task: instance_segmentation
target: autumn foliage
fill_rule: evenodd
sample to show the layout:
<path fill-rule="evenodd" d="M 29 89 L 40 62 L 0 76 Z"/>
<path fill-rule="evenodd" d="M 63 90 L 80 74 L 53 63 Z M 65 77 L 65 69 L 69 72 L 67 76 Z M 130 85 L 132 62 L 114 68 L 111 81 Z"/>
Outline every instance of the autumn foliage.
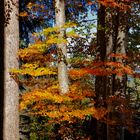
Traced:
<path fill-rule="evenodd" d="M 123 124 L 129 126 L 128 120 L 124 122 L 120 122 L 116 116 L 112 119 L 108 119 L 108 115 L 112 114 L 117 112 L 119 114 L 120 112 L 124 114 L 129 118 L 129 116 L 134 110 L 128 110 L 126 105 L 127 101 L 122 97 L 118 95 L 110 95 L 103 101 L 106 106 L 97 106 L 96 100 L 96 95 L 94 87 L 93 78 L 95 76 L 111 77 L 113 75 L 120 77 L 127 75 L 133 75 L 134 73 L 131 67 L 122 61 L 127 61 L 128 57 L 124 54 L 120 54 L 112 53 L 107 56 L 106 61 L 100 61 L 95 58 L 88 61 L 84 60 L 80 62 L 81 66 L 77 68 L 71 67 L 68 68 L 68 72 L 70 81 L 69 86 L 69 92 L 64 95 L 60 94 L 58 79 L 58 72 L 57 68 L 58 64 L 58 53 L 57 44 L 68 44 L 68 38 L 77 38 L 81 37 L 72 28 L 78 25 L 74 23 L 66 23 L 62 28 L 66 30 L 71 28 L 72 30 L 66 32 L 65 38 L 59 36 L 60 31 L 60 27 L 46 28 L 39 32 L 31 34 L 34 40 L 34 43 L 30 44 L 25 48 L 19 49 L 18 54 L 18 58 L 21 64 L 19 69 L 14 69 L 10 70 L 11 76 L 16 80 L 18 84 L 23 86 L 26 90 L 20 94 L 20 103 L 19 108 L 21 113 L 34 117 L 42 116 L 48 119 L 47 124 L 63 124 L 61 128 L 68 124 L 76 124 L 77 120 L 82 122 L 88 118 L 93 118 L 102 122 L 104 122 L 110 125 L 114 125 Z M 106 7 L 120 8 L 122 10 L 126 10 L 131 7 L 129 5 L 129 0 L 118 1 L 110 0 L 98 0 L 98 3 Z M 31 10 L 35 7 L 34 11 L 41 7 L 43 8 L 43 5 L 34 4 L 29 1 L 27 8 Z M 26 12 L 21 12 L 20 15 L 24 19 L 29 14 Z M 91 6 L 97 2 L 87 0 L 87 5 Z M 65 60 L 67 64 L 72 65 L 69 60 Z M 77 6 L 80 7 L 81 6 L 80 2 Z M 119 107 L 119 102 L 122 106 Z"/>
<path fill-rule="evenodd" d="M 33 34 L 39 36 L 43 34 L 45 39 L 41 42 L 38 37 L 36 42 L 23 49 L 20 49 L 18 53 L 19 60 L 21 60 L 23 64 L 21 65 L 20 69 L 11 69 L 11 75 L 15 78 L 18 83 L 21 83 L 29 88 L 29 91 L 21 94 L 20 103 L 20 111 L 25 112 L 32 116 L 42 116 L 50 118 L 48 123 L 60 123 L 62 122 L 75 123 L 76 119 L 83 120 L 88 116 L 92 116 L 98 120 L 103 118 L 110 111 L 103 107 L 99 108 L 95 108 L 95 102 L 94 100 L 95 96 L 95 92 L 93 86 L 80 78 L 86 79 L 90 79 L 88 78 L 93 75 L 105 76 L 109 76 L 113 74 L 120 76 L 127 74 L 133 74 L 132 69 L 127 65 L 125 65 L 120 62 L 114 62 L 110 61 L 106 62 L 99 62 L 93 61 L 87 62 L 87 67 L 77 69 L 73 68 L 69 69 L 69 77 L 71 78 L 70 89 L 68 93 L 64 95 L 60 95 L 59 91 L 59 87 L 57 79 L 57 58 L 53 57 L 53 55 L 57 55 L 57 51 L 49 52 L 47 55 L 46 53 L 51 46 L 62 42 L 67 42 L 67 40 L 62 38 L 62 40 L 58 40 L 57 35 L 58 27 L 51 28 L 45 29 L 40 33 L 35 33 Z M 110 54 L 109 57 L 112 58 L 127 59 L 127 57 L 121 54 Z M 64 26 L 66 28 L 70 26 L 76 26 L 70 23 Z M 75 37 L 74 32 L 73 35 Z M 24 76 L 21 78 L 19 77 Z M 85 61 L 82 62 L 85 63 Z"/>
<path fill-rule="evenodd" d="M 87 84 L 79 80 L 74 81 L 70 83 L 70 91 L 64 96 L 59 94 L 59 87 L 57 79 L 57 59 L 52 56 L 57 54 L 57 51 L 46 54 L 46 52 L 52 45 L 63 42 L 67 42 L 67 40 L 62 38 L 62 40 L 58 40 L 57 35 L 58 27 L 51 28 L 45 29 L 40 33 L 36 33 L 33 35 L 44 34 L 46 38 L 42 42 L 38 40 L 33 44 L 26 48 L 19 50 L 18 55 L 19 59 L 24 63 L 21 65 L 20 69 L 11 69 L 11 75 L 15 78 L 18 83 L 21 83 L 29 88 L 30 87 L 29 91 L 21 94 L 20 105 L 20 111 L 24 111 L 30 115 L 45 116 L 50 118 L 50 122 L 56 122 L 58 123 L 63 121 L 71 122 L 75 122 L 75 118 L 83 120 L 88 116 L 92 116 L 98 119 L 102 119 L 107 112 L 106 108 L 94 108 L 94 100 L 95 94 L 92 86 Z M 91 70 L 86 68 L 84 70 L 79 68 L 80 76 L 83 76 L 83 72 L 87 79 L 87 75 L 91 74 L 95 75 L 97 70 Z M 74 70 L 69 70 L 69 75 L 73 80 L 73 76 L 79 76 L 79 74 L 75 73 L 76 70 L 72 69 Z M 72 24 L 68 23 L 65 27 L 75 26 L 72 22 Z M 70 35 L 75 37 L 74 33 L 71 32 L 67 34 Z M 21 78 L 19 77 L 24 76 Z M 44 80 L 44 82 L 41 81 Z"/>

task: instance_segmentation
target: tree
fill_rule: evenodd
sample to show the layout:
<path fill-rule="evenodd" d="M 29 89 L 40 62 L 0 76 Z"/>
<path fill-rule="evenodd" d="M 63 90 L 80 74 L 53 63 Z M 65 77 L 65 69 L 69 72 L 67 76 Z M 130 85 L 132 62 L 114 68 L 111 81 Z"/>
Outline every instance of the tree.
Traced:
<path fill-rule="evenodd" d="M 68 81 L 67 66 L 67 61 L 66 63 L 67 55 L 67 51 L 66 44 L 63 43 L 61 44 L 56 45 L 58 46 L 57 50 L 58 54 L 58 78 L 60 89 L 61 94 L 63 94 L 68 93 L 69 89 Z M 65 32 L 63 28 L 62 27 L 65 23 L 66 18 L 65 15 L 65 2 L 64 0 L 60 1 L 61 0 L 56 0 L 55 3 L 55 15 L 56 27 L 57 25 L 60 29 L 59 39 L 60 37 L 60 39 L 65 37 Z"/>
<path fill-rule="evenodd" d="M 4 76 L 4 134 L 3 139 L 6 140 L 19 140 L 19 121 L 18 98 L 19 93 L 18 90 L 18 86 L 9 73 L 10 68 L 18 68 L 18 60 L 16 59 L 16 55 L 18 50 L 19 44 L 19 31 L 18 13 L 18 1 L 13 1 L 5 0 L 5 28 L 4 35 L 5 39 L 4 56 L 4 64 L 5 69 Z"/>
<path fill-rule="evenodd" d="M 120 3 L 116 3 L 112 1 L 112 4 L 105 3 L 101 3 L 99 7 L 98 16 L 98 24 L 97 39 L 97 43 L 99 58 L 99 63 L 100 61 L 105 63 L 109 61 L 117 62 L 121 63 L 125 65 L 125 64 L 124 60 L 117 58 L 114 57 L 113 59 L 109 57 L 111 53 L 113 53 L 117 55 L 126 55 L 125 50 L 126 50 L 127 34 L 127 12 L 124 10 L 120 10 L 124 7 L 121 7 Z M 96 76 L 95 89 L 95 90 L 97 97 L 97 101 L 96 105 L 99 106 L 104 106 L 108 109 L 110 110 L 111 106 L 106 102 L 107 98 L 111 96 L 112 95 L 123 95 L 125 94 L 126 84 L 126 80 L 125 76 L 118 77 L 116 74 L 112 74 L 112 76 Z M 107 124 L 98 122 L 97 128 L 98 134 L 98 139 L 112 139 L 110 140 L 117 139 L 121 139 L 120 134 L 117 132 L 116 134 L 112 134 L 110 133 L 115 133 L 113 129 Z M 113 3 L 118 8 L 113 8 Z M 101 135 L 100 132 L 105 132 L 105 133 Z M 100 102 L 104 102 L 101 105 Z M 108 117 L 109 120 L 110 116 L 110 115 Z M 128 6 L 127 4 L 124 6 Z M 113 117 L 111 118 L 113 121 Z M 111 116 L 113 116 L 113 113 L 112 114 Z M 110 130 L 112 129 L 113 131 Z"/>

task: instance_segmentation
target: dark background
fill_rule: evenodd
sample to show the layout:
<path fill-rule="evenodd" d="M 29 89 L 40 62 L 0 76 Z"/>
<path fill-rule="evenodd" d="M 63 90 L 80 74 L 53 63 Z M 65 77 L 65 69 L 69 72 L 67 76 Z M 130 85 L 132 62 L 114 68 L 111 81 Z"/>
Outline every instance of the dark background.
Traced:
<path fill-rule="evenodd" d="M 0 0 L 0 140 L 3 140 L 3 112 L 4 108 L 3 110 L 4 106 L 4 0 Z"/>

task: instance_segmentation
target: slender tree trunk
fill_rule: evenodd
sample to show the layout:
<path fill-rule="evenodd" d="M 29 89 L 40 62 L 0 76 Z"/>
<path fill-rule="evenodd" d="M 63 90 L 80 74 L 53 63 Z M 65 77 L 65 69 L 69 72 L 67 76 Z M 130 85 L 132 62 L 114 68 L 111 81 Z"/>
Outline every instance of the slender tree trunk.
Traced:
<path fill-rule="evenodd" d="M 63 42 L 59 44 L 57 44 L 58 49 L 57 47 L 58 59 L 58 78 L 60 94 L 63 95 L 67 93 L 68 93 L 69 89 L 68 75 L 67 70 L 67 60 L 66 62 L 67 54 L 67 49 L 66 44 L 64 44 Z M 65 1 L 63 0 L 55 0 L 55 15 L 56 27 L 57 25 L 60 29 L 60 32 L 58 36 L 58 38 L 65 38 L 65 29 L 63 27 L 65 24 L 66 17 L 65 14 Z M 66 140 L 72 140 L 71 137 L 71 135 L 67 135 L 69 136 L 62 136 L 61 139 Z"/>
<path fill-rule="evenodd" d="M 127 30 L 127 22 L 128 24 L 127 20 L 128 22 L 127 17 L 127 13 L 124 13 L 119 11 L 119 24 L 118 31 L 117 40 L 117 44 L 116 53 L 124 55 L 126 55 L 127 39 L 128 39 L 127 36 L 128 36 L 127 33 L 128 33 Z M 121 76 L 123 77 L 116 77 L 116 80 L 118 80 L 118 89 L 119 87 L 118 91 L 115 91 L 119 93 L 117 94 L 120 94 L 124 96 L 126 91 L 125 92 L 126 88 L 126 81 L 127 83 L 126 79 L 126 76 Z M 116 59 L 116 61 L 121 63 L 125 64 L 125 61 L 121 59 Z"/>
<path fill-rule="evenodd" d="M 67 64 L 66 60 L 67 56 L 67 49 L 66 44 L 62 43 L 61 43 L 57 45 L 58 49 L 58 78 L 60 90 L 60 92 L 62 95 L 68 92 L 69 90 L 68 79 L 67 68 Z M 65 13 L 65 4 L 64 0 L 55 0 L 55 14 L 56 26 L 60 27 L 60 31 L 59 38 L 64 38 L 65 36 L 65 31 L 62 26 L 65 24 L 65 18 L 66 20 Z"/>
<path fill-rule="evenodd" d="M 104 6 L 100 5 L 98 12 L 98 24 L 97 39 L 97 43 L 98 51 L 97 49 L 99 56 L 99 62 L 102 61 L 102 62 L 106 61 L 106 41 L 105 37 L 106 39 L 105 32 L 105 26 L 106 8 Z M 107 94 L 107 77 L 105 76 L 96 76 L 95 83 L 95 90 L 97 99 L 96 104 L 97 107 L 106 107 L 106 105 L 104 101 L 105 101 Z M 98 121 L 97 122 L 97 135 L 96 140 L 107 140 L 107 125 L 105 123 Z"/>
<path fill-rule="evenodd" d="M 106 45 L 105 41 L 106 43 L 105 38 L 105 7 L 101 5 L 98 11 L 98 24 L 97 39 L 97 45 L 98 49 L 97 51 L 99 52 L 97 52 L 99 55 L 99 61 L 105 61 L 106 57 Z M 97 98 L 97 100 L 101 98 L 104 98 L 106 95 L 106 87 L 105 83 L 106 84 L 104 80 L 105 80 L 105 77 L 103 76 L 96 76 L 95 87 L 96 94 Z"/>
<path fill-rule="evenodd" d="M 5 20 L 6 25 L 5 30 L 5 34 L 4 32 L 5 37 L 4 64 L 5 62 L 4 68 L 5 66 L 5 70 L 4 77 L 5 75 L 4 84 L 4 93 L 5 91 L 4 98 L 4 135 L 3 139 L 6 140 L 19 140 L 19 122 L 18 103 L 18 86 L 15 81 L 11 78 L 9 74 L 9 70 L 12 68 L 18 68 L 18 62 L 16 58 L 19 45 L 19 30 L 18 13 L 18 9 L 16 4 L 17 4 L 15 0 L 11 1 L 7 0 L 5 0 L 5 14 L 6 22 Z"/>
<path fill-rule="evenodd" d="M 126 28 L 127 24 L 126 13 L 121 12 L 118 10 L 117 9 L 116 14 L 113 19 L 113 34 L 114 32 L 113 41 L 113 50 L 112 52 L 116 54 L 121 54 L 126 55 L 125 49 L 126 50 L 127 39 L 127 35 Z M 125 76 L 119 77 L 114 74 L 113 76 L 112 74 L 112 91 L 111 95 L 125 95 L 126 83 L 126 78 Z M 120 124 L 120 126 L 118 125 L 119 126 L 110 125 L 108 128 L 108 140 L 124 140 L 124 130 L 123 125 Z M 119 120 L 122 120 L 122 124 L 123 124 L 123 120 L 122 115 L 120 112 L 112 112 L 110 116 L 109 115 L 109 119 L 113 120 L 117 117 L 121 119 Z M 114 58 L 113 61 L 122 63 L 124 64 L 125 62 L 121 60 L 123 59 Z M 112 107 L 111 104 L 110 107 Z"/>
<path fill-rule="evenodd" d="M 107 29 L 106 34 L 106 51 L 107 61 L 111 61 L 111 58 L 109 56 L 112 52 L 113 54 L 113 27 L 112 23 L 113 25 L 112 20 L 113 20 L 112 17 L 112 11 L 109 7 L 107 12 L 106 10 L 106 25 Z M 106 81 L 107 87 L 107 96 L 108 98 L 111 94 L 112 96 L 112 76 L 107 76 L 107 83 Z M 113 127 L 109 125 L 107 121 L 107 131 L 106 129 L 107 133 L 107 140 L 112 140 L 110 136 L 111 134 L 110 128 L 111 130 L 112 128 Z M 107 110 L 110 110 L 112 107 L 112 105 L 108 104 L 107 105 Z M 107 120 L 111 119 L 110 118 L 110 114 L 107 115 Z"/>

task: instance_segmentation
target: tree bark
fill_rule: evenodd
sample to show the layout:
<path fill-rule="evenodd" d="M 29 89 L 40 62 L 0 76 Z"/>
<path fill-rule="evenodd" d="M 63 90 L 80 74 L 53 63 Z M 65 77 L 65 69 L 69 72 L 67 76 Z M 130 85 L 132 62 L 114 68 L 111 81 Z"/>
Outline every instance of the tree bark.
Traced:
<path fill-rule="evenodd" d="M 66 60 L 67 56 L 67 49 L 66 44 L 62 43 L 58 44 L 57 43 L 58 51 L 58 78 L 60 90 L 60 94 L 62 94 L 62 95 L 68 92 L 69 90 L 68 77 L 67 68 L 67 64 Z M 64 38 L 65 36 L 65 31 L 62 26 L 65 24 L 66 17 L 65 16 L 65 4 L 64 0 L 55 0 L 55 14 L 56 26 L 60 27 L 59 39 L 60 38 Z"/>
<path fill-rule="evenodd" d="M 9 70 L 12 68 L 18 68 L 18 61 L 16 58 L 19 45 L 19 30 L 18 13 L 18 9 L 17 2 L 14 0 L 13 1 L 5 0 L 5 16 L 6 22 L 5 20 L 6 25 L 4 34 L 5 38 L 4 60 L 4 65 L 5 69 L 4 76 L 5 76 L 4 83 L 4 135 L 3 139 L 6 140 L 19 140 L 19 123 L 18 102 L 18 98 L 19 94 L 18 90 L 18 86 L 12 77 L 10 77 Z M 9 11 L 9 15 L 8 13 Z"/>
<path fill-rule="evenodd" d="M 126 55 L 126 51 L 127 39 L 127 33 L 126 29 L 127 25 L 126 13 L 122 12 L 118 10 L 117 9 L 116 14 L 113 18 L 113 34 L 114 32 L 113 41 L 113 48 L 112 53 L 119 54 L 121 54 Z M 125 95 L 126 84 L 126 80 L 125 76 L 119 77 L 117 75 L 113 74 L 112 77 L 112 90 L 111 95 Z M 118 140 L 118 139 L 122 140 L 124 139 L 124 135 L 123 122 L 122 125 L 120 123 L 118 126 L 110 125 L 108 127 L 108 140 Z M 123 121 L 122 116 L 123 115 L 119 112 L 113 111 L 108 118 L 109 119 L 114 120 L 118 115 L 119 117 L 119 119 Z M 125 62 L 121 60 L 123 59 L 114 58 L 113 61 L 115 62 L 119 62 L 125 64 Z M 112 108 L 112 105 L 107 106 L 110 108 Z"/>
<path fill-rule="evenodd" d="M 117 40 L 117 44 L 116 53 L 124 55 L 126 55 L 127 40 L 128 38 L 127 39 L 128 34 L 127 27 L 128 20 L 127 17 L 127 13 L 126 13 L 119 11 L 119 24 L 118 31 Z M 115 92 L 118 92 L 118 94 L 125 95 L 126 89 L 126 76 L 121 76 L 123 77 L 116 77 L 116 81 L 118 81 L 118 88 L 119 90 Z M 121 63 L 125 64 L 125 61 L 121 59 L 116 59 L 116 61 Z"/>
<path fill-rule="evenodd" d="M 102 6 L 99 7 L 98 16 L 98 26 L 100 26 L 100 29 L 98 29 L 97 34 L 97 39 L 98 53 L 100 57 L 100 61 L 110 61 L 110 58 L 107 56 L 111 53 L 121 54 L 125 55 L 126 43 L 126 36 L 127 38 L 126 28 L 127 22 L 126 17 L 126 13 L 125 13 L 118 11 L 113 11 L 111 12 L 111 8 L 106 8 L 106 9 Z M 126 86 L 124 77 L 120 78 L 121 77 L 118 78 L 115 74 L 111 77 L 112 76 L 96 76 L 95 85 L 95 90 L 97 98 L 97 106 L 100 107 L 105 107 L 108 109 L 112 107 L 113 106 L 109 105 L 104 102 L 110 95 L 114 95 L 118 93 L 124 94 L 125 92 L 125 86 Z M 122 129 L 119 127 L 102 123 L 98 121 L 97 124 L 97 129 L 98 134 L 96 139 L 101 140 L 106 140 L 104 139 L 110 140 L 114 140 L 123 139 Z M 113 61 L 115 61 L 123 63 L 122 59 L 118 59 L 114 58 Z M 107 119 L 113 119 L 113 115 L 116 113 L 112 113 L 112 115 L 107 117 L 109 118 Z M 114 16 L 112 16 L 112 13 L 113 12 L 114 12 Z M 102 101 L 103 99 L 103 102 L 99 102 Z"/>
<path fill-rule="evenodd" d="M 101 62 L 105 62 L 106 60 L 106 33 L 105 29 L 106 23 L 105 24 L 106 16 L 106 8 L 104 6 L 100 5 L 98 12 L 98 24 L 97 28 L 98 26 L 97 35 L 97 43 L 98 51 L 97 49 L 99 56 L 99 63 Z M 105 76 L 96 76 L 95 83 L 95 90 L 97 99 L 96 104 L 97 107 L 106 107 L 106 105 L 104 101 L 105 101 L 107 94 L 107 77 Z M 99 140 L 107 140 L 107 125 L 99 120 L 98 122 L 97 120 L 97 125 L 96 127 L 97 131 L 96 131 L 97 133 L 97 137 L 94 139 Z"/>
<path fill-rule="evenodd" d="M 68 93 L 69 89 L 68 75 L 67 70 L 67 59 L 66 61 L 67 55 L 67 50 L 66 43 L 65 45 L 62 41 L 61 43 L 57 44 L 58 62 L 58 78 L 60 94 L 63 95 L 67 93 Z M 65 24 L 66 19 L 65 12 L 65 1 L 63 0 L 55 0 L 55 16 L 56 26 L 60 28 L 60 32 L 59 33 L 58 38 L 65 38 L 65 29 L 63 27 Z M 61 136 L 61 139 L 66 140 L 72 140 L 71 137 L 71 135 L 67 135 L 69 136 Z"/>

